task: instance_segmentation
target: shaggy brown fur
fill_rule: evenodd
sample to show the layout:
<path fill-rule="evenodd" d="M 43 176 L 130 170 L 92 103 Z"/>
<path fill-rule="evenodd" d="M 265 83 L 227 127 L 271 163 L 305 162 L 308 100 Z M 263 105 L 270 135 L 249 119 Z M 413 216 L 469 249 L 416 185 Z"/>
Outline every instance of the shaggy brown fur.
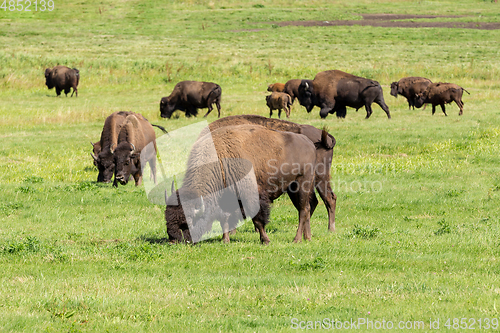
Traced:
<path fill-rule="evenodd" d="M 207 117 L 209 113 L 213 110 L 213 106 L 214 102 L 218 110 L 218 116 L 220 119 L 221 105 L 220 107 L 222 89 L 218 84 L 210 82 L 186 81 L 178 82 L 170 95 L 161 99 L 160 106 L 161 117 L 166 118 L 170 118 L 172 114 L 175 110 L 185 111 L 187 117 L 196 116 L 199 108 L 208 108 L 208 110 L 204 117 Z"/>
<path fill-rule="evenodd" d="M 274 84 L 269 84 L 268 87 L 267 91 L 272 92 L 283 92 L 285 87 L 285 84 L 281 83 L 272 83 Z"/>
<path fill-rule="evenodd" d="M 256 115 L 237 115 L 222 118 L 209 124 L 208 128 L 200 134 L 200 138 L 212 131 L 225 126 L 232 126 L 246 124 L 256 124 L 274 130 L 302 134 L 308 137 L 314 143 L 316 150 L 315 187 L 324 203 L 328 213 L 328 230 L 334 232 L 335 230 L 335 213 L 337 197 L 331 188 L 330 181 L 330 173 L 333 156 L 333 149 L 336 143 L 335 139 L 332 135 L 328 134 L 325 140 L 322 140 L 323 131 L 313 126 L 309 125 L 298 124 L 283 120 L 273 119 Z M 312 191 L 310 201 L 312 215 L 318 203 L 316 196 Z"/>
<path fill-rule="evenodd" d="M 286 113 L 287 118 L 289 118 L 290 114 L 290 108 L 292 104 L 291 99 L 291 98 L 288 94 L 281 92 L 274 92 L 270 95 L 266 96 L 266 103 L 270 110 L 270 117 L 272 117 L 272 114 L 273 110 L 278 110 L 278 117 L 280 118 L 281 113 L 282 109 L 284 109 Z"/>
<path fill-rule="evenodd" d="M 51 69 L 47 68 L 45 71 L 46 84 L 49 89 L 51 89 L 55 87 L 57 96 L 60 96 L 62 90 L 64 90 L 66 96 L 70 91 L 72 87 L 73 93 L 71 94 L 71 98 L 76 92 L 76 98 L 78 95 L 78 91 L 77 87 L 79 83 L 79 70 L 75 68 L 72 69 L 68 67 L 59 65 Z"/>
<path fill-rule="evenodd" d="M 391 95 L 397 98 L 398 94 L 403 96 L 408 100 L 409 109 L 415 108 L 416 95 L 422 93 L 432 83 L 429 79 L 421 77 L 405 77 L 396 82 L 391 82 Z"/>
<path fill-rule="evenodd" d="M 425 103 L 432 103 L 432 113 L 434 116 L 436 105 L 440 105 L 443 112 L 447 117 L 445 109 L 445 105 L 452 102 L 456 103 L 460 110 L 459 115 L 463 115 L 463 108 L 464 104 L 462 100 L 463 91 L 466 91 L 469 95 L 470 93 L 463 88 L 455 84 L 451 83 L 445 83 L 439 82 L 430 84 L 427 88 L 423 93 L 417 95 L 415 105 L 417 108 L 422 106 Z"/>
<path fill-rule="evenodd" d="M 352 107 L 357 110 L 364 106 L 367 113 L 366 119 L 370 117 L 372 113 L 371 104 L 375 102 L 384 110 L 389 118 L 391 118 L 388 106 L 384 103 L 383 92 L 380 84 L 376 81 L 360 77 L 337 70 L 329 70 L 317 74 L 314 79 L 311 86 L 305 79 L 299 87 L 299 98 L 301 105 L 305 106 L 309 113 L 315 105 L 321 108 L 320 113 L 321 118 L 325 118 L 330 113 L 336 113 L 338 117 L 344 118 L 346 114 L 346 107 Z"/>
<path fill-rule="evenodd" d="M 222 221 L 223 229 L 226 235 L 230 224 L 234 225 L 236 221 L 229 221 L 227 213 L 222 210 L 217 199 L 207 199 L 203 206 L 207 206 L 202 216 L 197 215 L 202 196 L 208 197 L 224 187 L 228 179 L 239 178 L 240 170 L 231 169 L 231 161 L 250 161 L 253 168 L 258 188 L 260 211 L 253 219 L 255 228 L 259 231 L 261 242 L 267 244 L 269 240 L 264 228 L 268 221 L 269 204 L 287 191 L 299 213 L 299 226 L 294 241 L 299 242 L 303 233 L 305 239 L 309 240 L 311 236 L 309 223 L 310 209 L 309 198 L 313 188 L 316 154 L 314 145 L 306 136 L 294 133 L 273 131 L 258 125 L 241 125 L 222 127 L 205 136 L 198 139 L 192 149 L 188 161 L 188 166 L 182 187 L 166 200 L 167 205 L 165 214 L 167 222 L 167 231 L 171 240 L 182 241 L 191 241 L 191 234 L 182 231 L 183 226 L 200 224 L 210 226 L 214 220 Z M 237 187 L 238 199 L 243 202 L 250 200 L 249 193 L 244 187 Z M 191 206 L 180 206 L 179 197 L 193 198 Z M 210 152 L 214 144 L 219 163 Z M 328 137 L 326 132 L 322 137 L 325 145 Z M 182 234 L 184 238 L 177 238 Z M 225 163 L 226 167 L 221 167 Z"/>

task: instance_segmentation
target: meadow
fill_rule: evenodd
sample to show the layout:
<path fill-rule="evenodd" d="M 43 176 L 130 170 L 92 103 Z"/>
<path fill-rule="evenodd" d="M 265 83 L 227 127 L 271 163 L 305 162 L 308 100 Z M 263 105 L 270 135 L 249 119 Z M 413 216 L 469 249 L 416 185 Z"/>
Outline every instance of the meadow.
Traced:
<path fill-rule="evenodd" d="M 480 0 L 438 1 L 317 0 L 207 1 L 203 0 L 137 1 L 85 0 L 68 4 L 56 0 L 54 11 L 0 12 L 0 332 L 169 332 L 294 332 L 293 321 L 346 321 L 362 319 L 410 324 L 412 330 L 433 331 L 430 323 L 439 320 L 440 330 L 460 330 L 453 318 L 466 318 L 467 327 L 486 332 L 485 319 L 500 318 L 500 108 L 500 30 L 347 26 L 279 26 L 280 21 L 360 20 L 359 14 L 399 14 L 455 16 L 414 20 L 449 22 L 500 22 L 500 3 Z M 311 220 L 313 241 L 292 244 L 299 216 L 286 195 L 275 201 L 267 230 L 272 243 L 262 247 L 250 221 L 245 223 L 226 245 L 218 238 L 191 245 L 167 243 L 163 206 L 149 202 L 142 187 L 100 184 L 90 156 L 91 142 L 98 141 L 105 118 L 114 111 L 131 110 L 172 131 L 205 119 L 185 118 L 181 112 L 170 120 L 159 118 L 159 101 L 181 80 L 214 81 L 222 86 L 222 115 L 269 114 L 265 101 L 267 84 L 297 78 L 313 78 L 318 71 L 338 69 L 380 81 L 392 116 L 390 121 L 376 104 L 370 119 L 365 120 L 365 110 L 348 109 L 346 119 L 320 118 L 318 107 L 308 114 L 296 101 L 289 120 L 321 127 L 326 125 L 337 141 L 332 168 L 332 187 L 338 196 L 335 234 L 327 231 L 327 213 L 321 202 Z M 390 97 L 390 83 L 406 76 L 424 76 L 434 81 L 453 82 L 467 89 L 463 117 L 455 104 L 447 105 L 448 118 L 438 109 L 433 117 L 430 109 L 408 110 L 406 99 Z M 80 69 L 79 97 L 56 97 L 55 91 L 45 88 L 44 69 L 59 64 Z M 420 320 L 425 323 L 422 329 L 414 328 Z M 217 120 L 215 111 L 206 120 Z"/>

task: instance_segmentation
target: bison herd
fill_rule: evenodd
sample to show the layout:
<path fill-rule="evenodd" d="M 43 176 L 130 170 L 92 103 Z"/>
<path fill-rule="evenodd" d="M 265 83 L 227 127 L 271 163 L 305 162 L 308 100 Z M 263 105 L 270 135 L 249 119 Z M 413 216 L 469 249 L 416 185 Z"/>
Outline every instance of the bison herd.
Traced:
<path fill-rule="evenodd" d="M 348 107 L 359 109 L 365 107 L 367 119 L 372 115 L 372 103 L 378 104 L 391 119 L 389 109 L 385 102 L 381 85 L 376 81 L 336 70 L 319 72 L 313 80 L 292 79 L 285 83 L 269 84 L 268 91 L 272 93 L 265 98 L 270 111 L 270 118 L 254 115 L 242 115 L 220 118 L 222 88 L 217 84 L 209 82 L 183 81 L 176 84 L 171 94 L 161 99 L 160 106 L 161 117 L 170 118 L 175 110 L 184 111 L 188 117 L 197 115 L 199 108 L 208 108 L 205 118 L 216 105 L 219 119 L 211 123 L 200 134 L 190 150 L 183 184 L 178 190 L 172 182 L 170 197 L 165 189 L 165 216 L 169 240 L 175 242 L 196 242 L 211 229 L 215 221 L 220 222 L 224 241 L 229 243 L 229 233 L 242 219 L 251 218 L 263 244 L 268 244 L 270 240 L 265 230 L 272 202 L 286 193 L 298 212 L 299 222 L 294 242 L 311 239 L 310 218 L 318 205 L 317 192 L 324 203 L 328 213 L 328 231 L 335 231 L 336 196 L 330 187 L 330 174 L 335 138 L 324 129 L 318 129 L 312 126 L 271 118 L 273 110 L 278 110 L 278 119 L 283 109 L 288 119 L 295 99 L 310 113 L 315 106 L 320 108 L 320 118 L 326 118 L 330 113 L 345 119 Z M 141 185 L 143 164 L 149 164 L 152 181 L 157 185 L 156 168 L 157 147 L 154 126 L 167 133 L 162 126 L 152 124 L 139 113 L 120 111 L 112 114 L 105 120 L 100 140 L 93 143 L 92 160 L 98 171 L 97 181 L 108 183 L 114 177 L 113 186 L 126 185 L 131 176 L 137 186 Z M 432 115 L 439 104 L 445 116 L 445 104 L 455 102 L 460 109 L 459 115 L 463 114 L 462 94 L 465 89 L 453 83 L 434 83 L 423 77 L 407 77 L 391 84 L 391 96 L 401 95 L 406 98 L 410 109 L 419 108 L 428 103 L 432 105 Z M 56 66 L 45 70 L 46 85 L 50 89 L 55 88 L 58 97 L 63 90 L 67 96 L 71 89 L 78 97 L 79 70 L 61 66 Z M 216 158 L 208 153 L 212 146 L 215 150 Z M 144 149 L 151 143 L 153 149 Z"/>

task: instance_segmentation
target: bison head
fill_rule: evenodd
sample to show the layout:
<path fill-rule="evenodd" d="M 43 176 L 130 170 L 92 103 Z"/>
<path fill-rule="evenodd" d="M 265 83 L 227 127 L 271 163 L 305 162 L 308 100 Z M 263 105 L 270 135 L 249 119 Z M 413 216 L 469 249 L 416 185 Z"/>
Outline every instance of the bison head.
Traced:
<path fill-rule="evenodd" d="M 426 96 L 425 92 L 414 95 L 416 96 L 415 97 L 415 102 L 414 106 L 417 108 L 420 108 L 425 104 Z"/>
<path fill-rule="evenodd" d="M 314 94 L 314 90 L 312 86 L 308 80 L 302 80 L 301 84 L 299 86 L 298 90 L 299 96 L 297 96 L 298 99 L 300 104 L 305 107 L 308 113 L 311 112 L 314 106 L 313 96 Z"/>
<path fill-rule="evenodd" d="M 176 193 L 168 198 L 166 190 L 165 193 L 165 199 L 166 205 L 165 216 L 167 228 L 167 232 L 171 241 L 182 242 L 192 242 L 192 237 L 190 232 L 190 228 L 201 223 L 206 223 L 205 218 L 205 205 L 203 197 L 197 197 L 193 192 L 182 189 L 175 191 L 173 182 L 172 185 L 172 193 Z M 200 233 L 196 239 L 201 237 L 201 233 L 205 232 L 207 228 L 203 228 L 197 232 Z"/>
<path fill-rule="evenodd" d="M 98 174 L 97 182 L 101 182 L 108 183 L 110 182 L 114 172 L 115 166 L 114 158 L 113 153 L 113 145 L 110 149 L 106 149 L 102 151 L 97 155 L 91 154 L 94 160 L 94 163 L 98 169 L 99 173 Z"/>
<path fill-rule="evenodd" d="M 114 185 L 117 186 L 116 182 L 120 182 L 122 185 L 126 185 L 131 174 L 133 175 L 141 171 L 140 158 L 140 152 L 136 152 L 135 146 L 131 143 L 123 141 L 117 147 L 113 154 L 114 158 L 115 170 L 115 181 Z"/>
<path fill-rule="evenodd" d="M 161 117 L 170 119 L 170 118 L 172 114 L 175 110 L 175 104 L 174 104 L 170 102 L 168 97 L 163 97 L 160 102 L 160 107 Z"/>
<path fill-rule="evenodd" d="M 46 86 L 47 86 L 49 90 L 50 89 L 54 88 L 54 84 L 53 84 L 51 75 L 52 71 L 52 69 L 48 68 L 45 70 Z"/>
<path fill-rule="evenodd" d="M 392 82 L 391 85 L 391 90 L 390 94 L 395 97 L 397 97 L 398 93 L 398 82 Z"/>

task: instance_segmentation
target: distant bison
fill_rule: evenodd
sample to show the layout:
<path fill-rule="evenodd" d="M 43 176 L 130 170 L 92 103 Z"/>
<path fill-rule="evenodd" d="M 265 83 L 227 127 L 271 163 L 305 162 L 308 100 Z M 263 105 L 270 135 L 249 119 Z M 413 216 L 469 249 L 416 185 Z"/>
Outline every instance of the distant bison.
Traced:
<path fill-rule="evenodd" d="M 304 79 L 299 87 L 299 96 L 300 104 L 306 107 L 306 111 L 310 112 L 315 105 L 321 108 L 320 113 L 321 118 L 326 118 L 329 113 L 336 113 L 339 118 L 345 118 L 347 106 L 358 109 L 365 106 L 367 114 L 366 118 L 370 117 L 372 113 L 371 103 L 375 102 L 385 111 L 389 119 L 391 118 L 388 106 L 385 103 L 381 86 L 377 81 L 360 77 L 337 70 L 329 70 L 317 74 L 311 84 Z"/>
<path fill-rule="evenodd" d="M 221 95 L 221 87 L 217 84 L 209 82 L 188 81 L 184 81 L 177 83 L 170 95 L 161 99 L 160 106 L 161 117 L 169 119 L 175 110 L 185 111 L 187 117 L 196 116 L 198 112 L 198 108 L 208 108 L 208 112 L 203 116 L 206 117 L 213 109 L 212 103 L 215 104 L 218 110 L 218 117 L 220 117 L 221 105 L 220 107 Z"/>
<path fill-rule="evenodd" d="M 45 71 L 46 84 L 49 90 L 55 87 L 57 96 L 59 96 L 64 89 L 66 95 L 73 89 L 71 97 L 76 93 L 76 98 L 78 95 L 78 91 L 77 87 L 79 83 L 79 70 L 75 68 L 72 69 L 65 66 L 58 65 L 51 69 L 47 68 Z"/>
<path fill-rule="evenodd" d="M 440 105 L 443 112 L 447 117 L 445 110 L 445 105 L 454 101 L 458 106 L 460 110 L 459 115 L 463 115 L 463 108 L 464 104 L 462 100 L 463 90 L 470 94 L 467 90 L 455 84 L 451 83 L 444 83 L 441 82 L 437 83 L 433 83 L 427 87 L 425 91 L 417 95 L 415 103 L 415 107 L 419 108 L 425 103 L 432 103 L 432 113 L 434 116 L 436 105 Z"/>
<path fill-rule="evenodd" d="M 266 103 L 270 110 L 270 117 L 272 117 L 273 110 L 278 110 L 278 117 L 280 118 L 281 113 L 282 109 L 284 109 L 286 113 L 287 118 L 289 118 L 290 114 L 290 108 L 292 104 L 291 99 L 291 98 L 288 94 L 281 92 L 274 92 L 270 95 L 266 96 Z"/>
<path fill-rule="evenodd" d="M 284 92 L 290 95 L 292 104 L 294 103 L 295 99 L 299 97 L 299 87 L 302 81 L 308 82 L 309 86 L 310 85 L 312 84 L 312 80 L 311 80 L 291 79 L 293 80 L 290 80 L 285 83 Z M 300 98 L 299 101 L 300 103 Z"/>
<path fill-rule="evenodd" d="M 415 109 L 415 105 L 416 95 L 421 93 L 425 91 L 428 86 L 432 83 L 429 79 L 421 77 L 405 77 L 396 82 L 391 82 L 391 90 L 390 94 L 395 97 L 401 95 L 405 97 L 408 101 L 409 109 Z"/>
<path fill-rule="evenodd" d="M 267 91 L 272 92 L 283 92 L 285 87 L 285 84 L 281 83 L 276 83 L 268 85 L 268 87 Z"/>

